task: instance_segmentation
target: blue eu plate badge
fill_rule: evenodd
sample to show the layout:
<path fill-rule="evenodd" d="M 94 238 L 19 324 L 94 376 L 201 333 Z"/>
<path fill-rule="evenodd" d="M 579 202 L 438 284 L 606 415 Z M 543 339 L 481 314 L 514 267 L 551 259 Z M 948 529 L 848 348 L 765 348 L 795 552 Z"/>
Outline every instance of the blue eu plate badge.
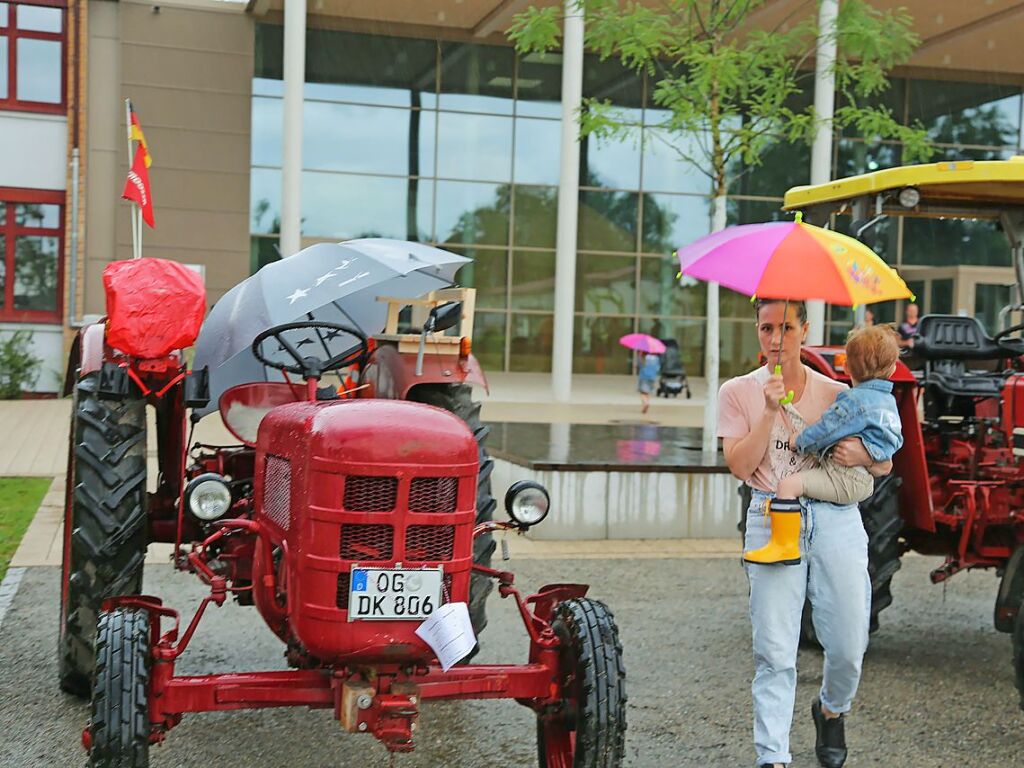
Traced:
<path fill-rule="evenodd" d="M 367 591 L 367 585 L 368 573 L 364 570 L 354 570 L 352 582 L 352 592 L 363 592 Z"/>

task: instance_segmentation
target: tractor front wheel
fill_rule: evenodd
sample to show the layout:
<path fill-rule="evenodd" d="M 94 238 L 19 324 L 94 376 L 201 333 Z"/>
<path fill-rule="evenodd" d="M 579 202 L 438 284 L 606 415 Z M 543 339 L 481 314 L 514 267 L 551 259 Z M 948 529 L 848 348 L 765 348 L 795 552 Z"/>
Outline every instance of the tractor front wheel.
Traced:
<path fill-rule="evenodd" d="M 618 768 L 623 761 L 626 717 L 625 671 L 622 658 L 622 649 L 613 615 L 602 602 L 579 597 L 560 603 L 554 610 L 551 626 L 559 640 L 560 683 L 563 699 L 558 705 L 538 714 L 538 755 L 540 768 Z"/>
<path fill-rule="evenodd" d="M 1018 613 L 1014 622 L 1013 639 L 1012 646 L 1016 688 L 1020 697 L 1020 705 L 1022 710 L 1024 710 L 1024 605 L 1022 605 Z"/>
<path fill-rule="evenodd" d="M 100 614 L 96 640 L 95 681 L 93 689 L 89 734 L 91 738 L 89 761 L 90 768 L 147 768 L 150 732 L 149 691 L 151 657 L 150 640 L 150 618 L 145 610 L 119 608 Z"/>
<path fill-rule="evenodd" d="M 472 386 L 461 384 L 423 384 L 409 391 L 408 400 L 441 408 L 450 412 L 462 419 L 472 432 L 477 443 L 479 464 L 476 503 L 476 524 L 493 520 L 496 503 L 491 490 L 491 474 L 493 470 L 493 462 L 484 445 L 491 428 L 482 424 L 480 418 L 481 403 L 472 401 Z M 493 579 L 474 572 L 471 576 L 469 610 L 472 625 L 477 638 L 487 624 L 486 601 L 493 587 Z M 475 564 L 490 567 L 495 544 L 492 534 L 488 533 L 475 538 L 473 558 Z"/>
<path fill-rule="evenodd" d="M 75 384 L 68 465 L 58 651 L 59 684 L 64 691 L 86 698 L 92 686 L 97 619 L 103 599 L 141 592 L 143 564 L 146 548 L 146 430 L 145 401 L 138 397 L 108 401 L 99 397 L 99 372 L 86 374 Z"/>

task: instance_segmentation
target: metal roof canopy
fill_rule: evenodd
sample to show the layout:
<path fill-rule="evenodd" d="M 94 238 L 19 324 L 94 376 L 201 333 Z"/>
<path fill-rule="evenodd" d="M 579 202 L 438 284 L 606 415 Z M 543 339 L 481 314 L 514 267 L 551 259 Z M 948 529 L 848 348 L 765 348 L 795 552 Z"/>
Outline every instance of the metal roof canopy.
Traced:
<path fill-rule="evenodd" d="M 857 218 L 867 215 L 996 219 L 1009 210 L 1017 209 L 1018 214 L 1024 214 L 1024 155 L 1001 161 L 955 161 L 897 167 L 837 180 L 814 186 L 796 186 L 786 192 L 782 209 L 789 211 L 802 210 L 805 216 L 818 221 L 832 214 L 851 213 Z M 904 207 L 898 200 L 900 190 L 914 187 L 920 194 L 920 203 L 910 208 Z M 865 205 L 864 211 L 854 211 L 855 204 Z"/>

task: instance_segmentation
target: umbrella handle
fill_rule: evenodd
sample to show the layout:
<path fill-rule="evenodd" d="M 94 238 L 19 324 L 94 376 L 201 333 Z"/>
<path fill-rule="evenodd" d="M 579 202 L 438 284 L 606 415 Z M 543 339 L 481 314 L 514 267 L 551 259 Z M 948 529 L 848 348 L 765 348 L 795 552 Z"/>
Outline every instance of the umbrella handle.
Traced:
<path fill-rule="evenodd" d="M 785 396 L 780 400 L 780 405 L 788 405 L 793 401 L 795 394 L 793 390 L 789 390 Z M 774 368 L 774 375 L 781 375 L 781 364 L 776 364 Z"/>

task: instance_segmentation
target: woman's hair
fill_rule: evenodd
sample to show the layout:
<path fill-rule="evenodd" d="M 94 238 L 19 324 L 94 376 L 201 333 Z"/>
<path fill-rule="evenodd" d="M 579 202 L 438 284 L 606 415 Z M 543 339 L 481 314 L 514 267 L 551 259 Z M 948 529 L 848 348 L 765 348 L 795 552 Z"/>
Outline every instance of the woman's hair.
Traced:
<path fill-rule="evenodd" d="M 888 378 L 889 370 L 899 357 L 899 351 L 896 332 L 888 325 L 877 325 L 856 329 L 850 332 L 846 345 L 846 367 L 851 376 L 859 381 Z"/>
<path fill-rule="evenodd" d="M 761 308 L 773 304 L 781 304 L 785 303 L 785 299 L 761 299 L 759 298 L 754 300 L 755 316 L 758 320 Z M 789 301 L 789 306 L 796 309 L 799 321 L 802 324 L 807 322 L 807 311 L 805 301 Z"/>

